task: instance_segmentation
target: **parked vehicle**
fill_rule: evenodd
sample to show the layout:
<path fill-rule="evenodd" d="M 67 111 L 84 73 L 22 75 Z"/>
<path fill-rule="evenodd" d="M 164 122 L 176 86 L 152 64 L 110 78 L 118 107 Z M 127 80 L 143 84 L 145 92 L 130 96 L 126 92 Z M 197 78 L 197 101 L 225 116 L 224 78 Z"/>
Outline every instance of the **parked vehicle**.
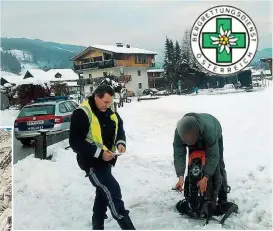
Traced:
<path fill-rule="evenodd" d="M 14 130 L 15 138 L 20 141 L 24 145 L 29 145 L 34 138 L 39 134 L 38 130 L 46 129 L 52 132 L 57 132 L 64 131 L 70 128 L 70 122 L 72 113 L 78 106 L 78 104 L 72 100 L 68 100 L 68 97 L 48 97 L 44 98 L 39 98 L 29 105 L 24 106 L 20 112 L 14 123 Z"/>
<path fill-rule="evenodd" d="M 158 96 L 169 96 L 170 94 L 171 93 L 166 90 L 162 90 L 157 92 L 153 95 Z"/>
<path fill-rule="evenodd" d="M 224 87 L 224 89 L 234 89 L 234 84 L 225 84 Z"/>
<path fill-rule="evenodd" d="M 159 90 L 155 88 L 148 88 L 150 89 L 146 89 L 143 91 L 143 95 L 147 95 L 162 96 L 166 96 L 171 94 L 166 90 Z"/>
<path fill-rule="evenodd" d="M 154 88 L 151 88 L 143 90 L 143 95 L 153 95 L 158 92 L 158 90 Z"/>

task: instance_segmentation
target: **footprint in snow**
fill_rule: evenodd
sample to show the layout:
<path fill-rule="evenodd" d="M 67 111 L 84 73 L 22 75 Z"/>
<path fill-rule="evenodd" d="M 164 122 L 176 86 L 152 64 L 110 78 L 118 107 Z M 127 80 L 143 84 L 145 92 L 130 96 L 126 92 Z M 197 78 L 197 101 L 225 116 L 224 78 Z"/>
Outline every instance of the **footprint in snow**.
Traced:
<path fill-rule="evenodd" d="M 258 168 L 258 171 L 262 172 L 265 168 L 265 166 L 258 166 L 257 170 Z"/>

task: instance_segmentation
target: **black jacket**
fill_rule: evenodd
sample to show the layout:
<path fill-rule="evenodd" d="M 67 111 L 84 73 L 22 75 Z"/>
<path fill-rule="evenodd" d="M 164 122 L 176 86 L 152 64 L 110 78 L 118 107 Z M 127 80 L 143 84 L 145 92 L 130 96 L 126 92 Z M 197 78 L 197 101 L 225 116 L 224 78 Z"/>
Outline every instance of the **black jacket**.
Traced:
<path fill-rule="evenodd" d="M 94 144 L 89 143 L 85 140 L 89 131 L 90 126 L 88 118 L 85 112 L 81 109 L 76 109 L 71 116 L 71 120 L 69 140 L 70 145 L 74 152 L 77 153 L 77 160 L 80 167 L 84 171 L 88 172 L 91 167 L 95 169 L 100 169 L 105 168 L 110 166 L 108 165 L 115 165 L 116 157 L 110 161 L 104 161 L 102 158 L 103 150 L 101 150 Z M 126 139 L 125 132 L 123 128 L 123 122 L 117 112 L 116 114 L 118 121 L 119 126 L 116 140 L 114 140 L 116 126 L 114 121 L 112 121 L 110 117 L 113 113 L 111 109 L 107 109 L 106 113 L 98 110 L 95 104 L 94 98 L 90 96 L 89 101 L 92 110 L 97 117 L 100 123 L 103 143 L 110 151 L 114 143 L 117 147 L 117 145 L 122 144 L 125 146 Z"/>

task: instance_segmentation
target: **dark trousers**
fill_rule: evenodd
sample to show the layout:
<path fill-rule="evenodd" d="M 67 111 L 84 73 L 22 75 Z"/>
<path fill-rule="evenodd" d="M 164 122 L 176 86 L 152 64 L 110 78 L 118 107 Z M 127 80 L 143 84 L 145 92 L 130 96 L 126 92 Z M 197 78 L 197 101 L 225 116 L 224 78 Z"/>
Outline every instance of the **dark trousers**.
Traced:
<path fill-rule="evenodd" d="M 105 169 L 99 170 L 95 170 L 91 169 L 90 172 L 89 178 L 94 187 L 96 187 L 96 195 L 93 208 L 93 218 L 99 220 L 103 220 L 105 216 L 108 206 L 114 219 L 119 220 L 123 218 L 124 216 L 128 215 L 129 211 L 125 210 L 124 203 L 121 198 L 122 198 L 120 186 L 116 180 L 113 176 L 111 172 L 111 168 L 110 166 Z"/>
<path fill-rule="evenodd" d="M 219 148 L 219 156 L 220 154 L 219 163 L 220 172 L 222 176 L 222 184 L 218 195 L 219 201 L 223 202 L 227 201 L 228 185 L 227 178 L 227 174 L 225 169 L 225 165 L 223 156 L 223 152 L 224 148 L 223 147 L 223 139 L 222 135 L 218 142 Z"/>

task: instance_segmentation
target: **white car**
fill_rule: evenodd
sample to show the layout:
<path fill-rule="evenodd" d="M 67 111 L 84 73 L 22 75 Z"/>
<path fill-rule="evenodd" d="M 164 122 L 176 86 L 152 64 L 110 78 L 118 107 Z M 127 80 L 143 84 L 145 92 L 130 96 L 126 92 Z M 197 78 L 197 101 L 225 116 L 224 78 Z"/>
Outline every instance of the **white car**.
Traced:
<path fill-rule="evenodd" d="M 66 99 L 69 97 L 48 97 L 46 98 L 41 98 L 37 99 L 35 103 L 23 107 L 19 114 L 14 123 L 14 134 L 16 139 L 21 141 L 22 145 L 29 145 L 31 141 L 39 134 L 38 130 L 45 129 L 54 132 L 64 131 L 70 129 L 70 123 L 72 112 L 79 106 L 76 102 Z"/>

